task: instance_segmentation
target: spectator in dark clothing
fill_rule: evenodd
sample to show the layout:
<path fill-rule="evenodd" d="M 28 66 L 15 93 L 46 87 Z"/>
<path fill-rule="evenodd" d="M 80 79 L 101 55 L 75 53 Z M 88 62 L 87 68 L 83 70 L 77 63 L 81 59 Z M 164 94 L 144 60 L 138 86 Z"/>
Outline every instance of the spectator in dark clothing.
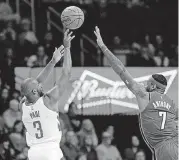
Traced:
<path fill-rule="evenodd" d="M 15 43 L 14 42 L 16 39 L 16 31 L 14 30 L 12 21 L 8 21 L 10 22 L 7 22 L 7 26 L 4 31 L 7 38 L 7 40 L 11 41 L 11 43 Z"/>
<path fill-rule="evenodd" d="M 1 32 L 0 30 L 0 52 L 1 50 L 0 55 L 0 61 L 3 61 L 5 57 L 3 56 L 5 56 L 6 48 L 10 46 L 12 46 L 11 42 L 7 40 L 7 38 L 4 31 Z M 1 67 L 0 70 L 2 69 Z"/>
<path fill-rule="evenodd" d="M 2 84 L 1 73 L 1 69 L 0 72 L 0 93 L 1 95 L 2 88 Z"/>
<path fill-rule="evenodd" d="M 33 55 L 28 58 L 27 59 L 27 66 L 30 67 L 45 67 L 47 64 L 49 60 L 49 59 L 46 53 L 45 54 L 45 50 L 44 46 L 40 45 L 39 45 L 37 49 L 37 51 L 36 55 Z"/>
<path fill-rule="evenodd" d="M 62 151 L 65 159 L 68 160 L 77 160 L 80 155 L 78 144 L 78 140 L 75 133 L 72 131 L 70 131 L 66 133 L 66 140 L 65 144 L 61 146 Z"/>
<path fill-rule="evenodd" d="M 18 65 L 23 65 L 26 63 L 23 61 L 33 53 L 35 52 L 35 49 L 38 42 L 38 40 L 34 32 L 30 30 L 30 25 L 31 23 L 29 19 L 23 19 L 21 22 L 21 26 L 20 24 L 21 30 L 17 37 L 17 42 L 16 47 L 17 53 L 17 57 L 16 61 L 18 62 Z"/>
<path fill-rule="evenodd" d="M 141 57 L 140 53 L 141 47 L 139 44 L 134 42 L 132 45 L 132 54 L 127 56 L 127 66 L 138 66 L 139 64 L 139 62 L 138 62 Z"/>
<path fill-rule="evenodd" d="M 138 63 L 137 67 L 138 66 L 149 67 L 156 66 L 155 62 L 153 58 L 149 53 L 146 47 L 142 47 L 140 51 L 140 55 L 141 54 L 137 61 Z"/>
<path fill-rule="evenodd" d="M 12 93 L 12 98 L 18 100 L 19 102 L 21 97 L 20 96 L 20 92 L 16 90 L 15 89 Z"/>
<path fill-rule="evenodd" d="M 0 100 L 0 115 L 2 115 L 7 108 L 8 110 L 9 104 L 9 90 L 5 88 L 4 88 L 1 93 Z"/>
<path fill-rule="evenodd" d="M 126 148 L 125 151 L 124 155 L 125 153 L 125 160 L 134 160 L 135 155 L 139 150 L 140 141 L 139 140 L 137 136 L 133 135 L 131 138 L 131 147 L 130 148 Z"/>
<path fill-rule="evenodd" d="M 143 46 L 147 48 L 149 53 L 150 53 L 151 56 L 154 56 L 155 54 L 155 48 L 153 44 L 152 45 L 151 40 L 149 34 L 146 34 L 144 38 L 144 41 Z"/>
<path fill-rule="evenodd" d="M 162 36 L 163 35 L 158 34 L 157 36 L 156 34 L 156 38 L 155 49 L 156 47 L 155 52 L 155 56 L 160 56 L 159 53 L 160 52 L 162 51 L 164 54 L 164 58 L 166 56 L 167 57 L 171 56 L 170 55 L 169 47 L 167 43 L 166 44 L 166 40 L 165 42 Z"/>
<path fill-rule="evenodd" d="M 124 160 L 134 160 L 135 156 L 135 155 L 131 148 L 128 148 L 124 150 Z"/>
<path fill-rule="evenodd" d="M 174 50 L 174 54 L 170 60 L 169 65 L 169 66 L 176 67 L 178 66 L 178 47 L 175 47 Z"/>
<path fill-rule="evenodd" d="M 66 132 L 71 131 L 78 132 L 80 130 L 81 124 L 81 123 L 77 115 L 76 116 L 77 108 L 77 107 L 75 103 L 73 101 L 69 106 L 68 111 L 67 113 L 63 113 L 59 112 L 59 119 L 61 124 L 62 132 L 63 133 L 62 136 L 61 144 L 63 144 L 65 142 L 65 138 Z"/>
<path fill-rule="evenodd" d="M 156 43 L 155 47 L 156 49 L 156 53 L 157 55 L 158 51 L 163 50 L 161 51 L 165 52 L 164 49 L 165 51 L 164 43 L 163 39 L 161 35 L 156 35 Z"/>
<path fill-rule="evenodd" d="M 78 132 L 80 130 L 81 126 L 81 121 L 78 115 L 77 114 L 78 111 L 77 106 L 73 101 L 69 106 L 69 108 L 67 114 L 70 120 L 72 127 L 75 132 Z"/>
<path fill-rule="evenodd" d="M 110 47 L 111 50 L 114 55 L 115 53 L 115 56 L 121 60 L 124 65 L 126 65 L 126 56 L 129 54 L 131 54 L 131 51 L 129 46 L 123 42 L 122 41 L 119 37 L 120 36 L 115 36 L 113 39 L 113 43 Z M 104 61 L 104 65 L 106 64 L 110 65 Z M 105 60 L 107 61 L 105 57 L 104 56 L 104 60 Z"/>
<path fill-rule="evenodd" d="M 114 126 L 111 125 L 107 127 L 105 131 L 109 133 L 113 136 L 112 144 L 115 145 L 116 145 L 115 136 L 114 135 L 115 131 Z"/>
<path fill-rule="evenodd" d="M 3 160 L 13 160 L 14 158 L 15 151 L 14 150 L 10 142 L 9 138 L 7 134 L 2 134 L 4 135 L 0 135 L 1 136 L 0 141 L 0 159 Z"/>
<path fill-rule="evenodd" d="M 109 11 L 108 13 L 109 9 L 108 2 L 107 0 L 101 0 L 99 1 L 95 1 L 99 4 L 95 5 L 97 6 L 97 13 L 96 15 L 98 16 L 95 16 L 97 20 L 97 22 L 103 36 L 104 41 L 107 43 L 109 43 L 109 38 L 111 34 L 110 31 L 112 30 L 109 30 L 109 26 L 112 24 L 110 23 L 106 23 L 107 20 L 109 22 L 110 18 L 109 15 Z"/>
<path fill-rule="evenodd" d="M 24 131 L 23 122 L 19 120 L 17 120 L 16 122 L 15 120 L 14 126 L 12 130 L 12 132 L 21 134 L 23 137 L 25 132 Z"/>
<path fill-rule="evenodd" d="M 50 59 L 52 56 L 51 52 L 52 53 L 53 53 L 55 49 L 55 45 L 56 47 L 54 40 L 53 41 L 53 36 L 52 32 L 48 31 L 48 33 L 47 31 L 44 37 L 44 41 L 43 45 L 45 49 L 45 52 Z"/>
<path fill-rule="evenodd" d="M 15 75 L 14 70 L 15 66 L 14 61 L 14 53 L 12 48 L 6 48 L 5 56 L 3 61 L 1 61 L 0 68 L 1 68 L 1 72 L 3 85 L 9 85 L 11 89 L 14 89 L 15 87 Z"/>
<path fill-rule="evenodd" d="M 0 138 L 1 140 L 1 135 L 3 135 L 5 131 L 4 129 L 5 129 L 4 125 L 5 126 L 4 120 L 0 115 Z"/>
<path fill-rule="evenodd" d="M 23 148 L 23 150 L 20 154 L 16 155 L 16 160 L 28 160 L 28 149 L 29 151 L 28 147 L 24 147 L 26 148 Z"/>
<path fill-rule="evenodd" d="M 92 137 L 90 136 L 86 136 L 84 140 L 84 145 L 81 149 L 82 156 L 80 156 L 79 160 L 98 160 L 96 151 L 94 147 L 93 148 L 94 145 L 93 144 Z"/>

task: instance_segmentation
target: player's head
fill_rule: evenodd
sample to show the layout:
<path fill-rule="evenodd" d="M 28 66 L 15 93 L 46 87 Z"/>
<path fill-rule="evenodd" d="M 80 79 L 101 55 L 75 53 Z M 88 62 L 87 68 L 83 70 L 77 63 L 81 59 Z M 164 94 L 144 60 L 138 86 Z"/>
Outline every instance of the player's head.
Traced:
<path fill-rule="evenodd" d="M 38 82 L 36 79 L 32 78 L 28 78 L 26 79 L 25 79 L 21 85 L 21 91 L 22 95 L 28 97 L 26 98 L 31 98 L 33 100 L 34 98 L 43 96 L 43 89 L 41 84 L 39 83 Z"/>
<path fill-rule="evenodd" d="M 164 93 L 167 86 L 167 81 L 165 77 L 163 75 L 159 74 L 153 74 L 149 79 L 147 82 L 146 90 L 147 92 L 151 92 L 155 91 L 160 90 L 160 92 Z"/>

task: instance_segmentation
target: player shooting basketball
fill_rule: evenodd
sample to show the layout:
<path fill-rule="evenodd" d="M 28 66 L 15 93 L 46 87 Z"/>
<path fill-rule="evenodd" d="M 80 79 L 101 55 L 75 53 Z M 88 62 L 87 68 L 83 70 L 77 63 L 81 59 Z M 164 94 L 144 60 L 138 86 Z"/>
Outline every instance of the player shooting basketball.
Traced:
<path fill-rule="evenodd" d="M 20 104 L 22 113 L 22 120 L 24 124 L 27 131 L 26 136 L 27 143 L 30 148 L 28 154 L 29 160 L 60 160 L 63 156 L 62 152 L 60 149 L 59 144 L 61 139 L 62 133 L 60 129 L 59 123 L 58 116 L 59 99 L 64 92 L 67 87 L 68 82 L 70 77 L 72 64 L 71 59 L 70 49 L 71 45 L 71 41 L 74 37 L 70 31 L 70 34 L 68 29 L 64 34 L 63 46 L 61 46 L 57 49 L 55 51 L 52 59 L 37 77 L 38 78 L 29 78 L 23 81 L 21 85 L 21 93 L 25 96 Z M 54 87 L 46 93 L 44 93 L 41 85 L 46 79 L 54 67 L 57 62 L 63 57 L 64 52 L 64 59 L 62 71 L 60 76 Z"/>
<path fill-rule="evenodd" d="M 135 81 L 119 59 L 114 56 L 104 43 L 100 34 L 100 31 L 98 27 L 96 27 L 94 32 L 96 36 L 98 45 L 108 60 L 109 63 L 115 72 L 117 73 L 128 88 L 136 97 L 138 104 L 139 108 L 140 126 L 141 132 L 145 141 L 152 150 L 157 160 L 178 160 L 178 134 L 175 120 L 178 119 L 178 110 L 171 99 L 165 94 L 165 90 L 167 86 L 167 80 L 163 75 L 159 74 L 153 74 L 147 82 L 147 86 L 145 87 Z"/>

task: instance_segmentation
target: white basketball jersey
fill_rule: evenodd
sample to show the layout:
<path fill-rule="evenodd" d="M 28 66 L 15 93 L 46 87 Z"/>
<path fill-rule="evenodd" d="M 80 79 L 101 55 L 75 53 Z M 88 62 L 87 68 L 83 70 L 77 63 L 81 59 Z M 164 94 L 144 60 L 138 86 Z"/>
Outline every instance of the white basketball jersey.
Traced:
<path fill-rule="evenodd" d="M 45 106 L 43 101 L 43 97 L 42 97 L 38 99 L 38 100 L 35 104 L 29 105 L 30 106 L 25 105 L 25 102 L 23 103 L 22 108 L 22 120 L 24 124 L 27 131 L 26 133 L 26 137 L 27 145 L 30 147 L 37 144 L 52 142 L 56 142 L 59 143 L 61 139 L 62 133 L 60 130 L 60 123 L 58 119 L 58 113 L 55 112 L 49 109 Z"/>

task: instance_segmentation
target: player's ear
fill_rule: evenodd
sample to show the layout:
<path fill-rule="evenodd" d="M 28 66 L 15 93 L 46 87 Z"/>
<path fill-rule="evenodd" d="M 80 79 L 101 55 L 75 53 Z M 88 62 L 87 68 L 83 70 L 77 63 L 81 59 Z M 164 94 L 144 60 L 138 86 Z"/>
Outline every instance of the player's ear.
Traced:
<path fill-rule="evenodd" d="M 32 92 L 33 94 L 37 94 L 37 90 L 35 89 L 33 89 Z"/>
<path fill-rule="evenodd" d="M 157 88 L 156 84 L 153 84 L 152 87 L 153 90 Z"/>

